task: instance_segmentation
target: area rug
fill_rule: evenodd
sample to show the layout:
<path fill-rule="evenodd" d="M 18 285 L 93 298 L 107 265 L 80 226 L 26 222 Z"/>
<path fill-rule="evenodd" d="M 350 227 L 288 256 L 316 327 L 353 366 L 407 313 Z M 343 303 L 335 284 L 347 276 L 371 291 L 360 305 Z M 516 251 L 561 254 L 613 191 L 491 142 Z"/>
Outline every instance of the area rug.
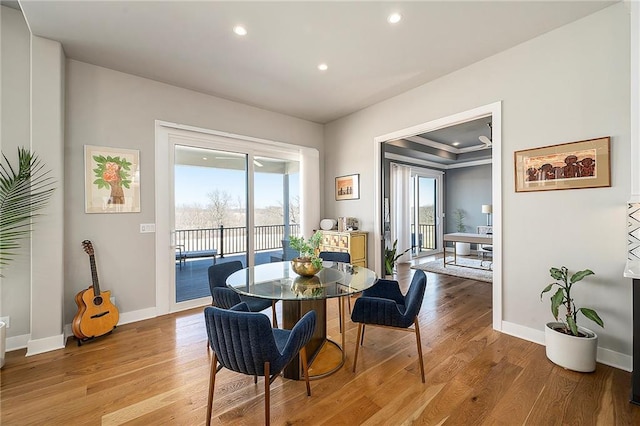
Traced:
<path fill-rule="evenodd" d="M 484 269 L 482 270 L 448 264 L 445 269 L 442 259 L 438 259 L 438 260 L 416 265 L 411 267 L 412 269 L 416 269 L 464 278 L 491 283 L 492 281 L 492 271 Z M 471 258 L 457 257 L 457 263 L 461 265 L 480 267 L 480 260 L 476 258 Z M 446 261 L 452 261 L 454 257 L 448 257 Z M 485 268 L 487 265 L 487 261 L 483 262 Z"/>

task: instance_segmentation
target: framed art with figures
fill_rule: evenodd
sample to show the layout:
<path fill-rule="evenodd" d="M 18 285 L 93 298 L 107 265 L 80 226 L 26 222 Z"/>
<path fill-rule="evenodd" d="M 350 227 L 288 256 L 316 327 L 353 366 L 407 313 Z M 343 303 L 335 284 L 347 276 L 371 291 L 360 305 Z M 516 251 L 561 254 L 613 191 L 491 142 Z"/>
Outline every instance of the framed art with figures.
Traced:
<path fill-rule="evenodd" d="M 354 174 L 350 175 L 342 176 L 335 178 L 335 200 L 344 200 L 359 199 L 359 174 Z"/>
<path fill-rule="evenodd" d="M 515 173 L 515 192 L 522 192 L 607 187 L 611 187 L 610 152 L 610 137 L 602 137 L 600 138 L 517 151 L 514 153 Z"/>

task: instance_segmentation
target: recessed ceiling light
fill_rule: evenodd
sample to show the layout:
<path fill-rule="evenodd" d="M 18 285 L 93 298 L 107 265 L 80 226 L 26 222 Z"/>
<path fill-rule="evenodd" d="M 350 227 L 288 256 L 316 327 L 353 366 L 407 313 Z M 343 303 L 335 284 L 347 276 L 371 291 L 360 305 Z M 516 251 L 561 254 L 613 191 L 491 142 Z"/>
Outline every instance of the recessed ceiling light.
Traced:
<path fill-rule="evenodd" d="M 459 146 L 460 144 L 460 142 L 453 142 L 452 145 L 455 146 Z"/>
<path fill-rule="evenodd" d="M 317 68 L 321 71 L 326 71 L 328 69 L 328 65 L 326 63 L 323 63 L 319 64 Z"/>
<path fill-rule="evenodd" d="M 402 16 L 398 13 L 394 13 L 390 15 L 389 15 L 387 19 L 389 23 L 394 24 L 398 23 L 402 18 Z"/>
<path fill-rule="evenodd" d="M 243 36 L 247 34 L 247 30 L 242 26 L 238 25 L 239 26 L 235 26 L 233 30 L 237 35 Z"/>
<path fill-rule="evenodd" d="M 207 157 L 202 157 L 203 160 L 207 160 Z"/>

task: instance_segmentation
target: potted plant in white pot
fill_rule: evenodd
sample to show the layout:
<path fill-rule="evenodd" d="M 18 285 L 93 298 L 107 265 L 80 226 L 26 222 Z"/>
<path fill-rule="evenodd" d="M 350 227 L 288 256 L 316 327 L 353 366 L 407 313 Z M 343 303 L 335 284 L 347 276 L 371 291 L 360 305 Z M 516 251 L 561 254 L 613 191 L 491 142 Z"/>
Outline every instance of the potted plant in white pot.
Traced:
<path fill-rule="evenodd" d="M 456 226 L 457 232 L 466 232 L 466 226 L 464 222 L 466 215 L 463 209 L 456 209 L 454 212 L 455 216 Z M 456 255 L 470 255 L 470 243 L 462 242 L 455 242 L 456 248 Z"/>
<path fill-rule="evenodd" d="M 318 251 L 320 243 L 322 239 L 322 233 L 318 231 L 307 240 L 303 237 L 291 237 L 289 243 L 291 247 L 299 252 L 299 257 L 295 258 L 291 260 L 292 269 L 298 274 L 302 276 L 309 277 L 314 275 L 322 269 L 322 259 L 318 257 Z"/>
<path fill-rule="evenodd" d="M 4 269 L 17 254 L 17 250 L 20 246 L 20 240 L 28 236 L 31 230 L 31 223 L 37 211 L 45 207 L 55 188 L 53 178 L 49 176 L 50 171 L 46 170 L 36 155 L 25 148 L 18 148 L 18 165 L 12 165 L 4 153 L 0 161 L 0 270 Z M 5 355 L 6 324 L 0 321 L 0 368 L 4 365 Z"/>
<path fill-rule="evenodd" d="M 549 274 L 557 281 L 550 284 L 541 292 L 541 298 L 546 293 L 557 287 L 557 291 L 551 296 L 551 311 L 557 322 L 546 323 L 545 332 L 546 355 L 553 363 L 568 369 L 581 372 L 593 372 L 596 367 L 597 343 L 597 334 L 592 331 L 577 324 L 578 312 L 582 313 L 586 318 L 591 320 L 600 326 L 604 327 L 603 321 L 593 309 L 583 307 L 577 308 L 572 295 L 573 286 L 587 276 L 594 275 L 593 271 L 586 269 L 570 275 L 568 269 L 563 266 L 559 268 L 552 267 Z M 559 320 L 559 310 L 561 306 L 565 309 L 565 321 Z"/>

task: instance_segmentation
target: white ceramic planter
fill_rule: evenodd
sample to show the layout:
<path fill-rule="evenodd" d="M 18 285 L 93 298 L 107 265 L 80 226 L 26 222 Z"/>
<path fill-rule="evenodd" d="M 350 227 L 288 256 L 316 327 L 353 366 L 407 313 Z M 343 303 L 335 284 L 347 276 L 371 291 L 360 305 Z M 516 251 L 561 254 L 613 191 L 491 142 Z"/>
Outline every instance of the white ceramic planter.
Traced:
<path fill-rule="evenodd" d="M 577 337 L 558 332 L 552 328 L 564 325 L 559 322 L 551 322 L 546 324 L 545 329 L 545 333 L 546 355 L 552 362 L 564 368 L 575 371 L 582 372 L 593 372 L 596 368 L 597 342 L 597 336 L 593 331 L 579 326 L 578 330 L 589 337 Z"/>
<path fill-rule="evenodd" d="M 5 323 L 0 321 L 0 367 L 1 369 L 4 365 L 5 361 L 6 343 L 6 325 Z"/>
<path fill-rule="evenodd" d="M 461 242 L 457 242 L 455 243 L 456 247 L 456 255 L 461 255 L 465 256 L 470 254 L 470 243 Z"/>

